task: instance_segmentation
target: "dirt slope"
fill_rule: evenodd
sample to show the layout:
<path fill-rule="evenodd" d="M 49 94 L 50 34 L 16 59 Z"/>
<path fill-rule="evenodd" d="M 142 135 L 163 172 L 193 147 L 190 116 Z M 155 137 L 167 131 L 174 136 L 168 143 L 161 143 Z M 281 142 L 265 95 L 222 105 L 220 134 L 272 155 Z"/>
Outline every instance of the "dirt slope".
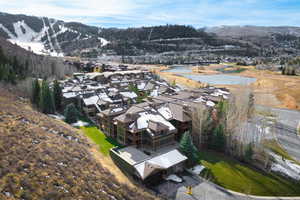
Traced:
<path fill-rule="evenodd" d="M 0 192 L 0 199 L 79 199 L 137 199 L 149 200 L 155 198 L 141 189 L 134 187 L 128 187 L 124 178 L 121 183 L 106 169 L 100 163 L 101 158 L 95 158 L 94 148 L 84 136 L 74 129 L 63 123 L 48 117 L 33 110 L 26 100 L 20 98 L 13 95 L 3 88 L 0 88 Z"/>

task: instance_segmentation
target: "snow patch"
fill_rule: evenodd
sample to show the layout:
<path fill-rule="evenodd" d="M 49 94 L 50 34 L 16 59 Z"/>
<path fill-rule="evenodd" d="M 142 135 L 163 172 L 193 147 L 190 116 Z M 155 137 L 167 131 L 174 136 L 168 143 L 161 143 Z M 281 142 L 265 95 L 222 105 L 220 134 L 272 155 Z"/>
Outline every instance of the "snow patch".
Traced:
<path fill-rule="evenodd" d="M 101 42 L 101 46 L 105 46 L 110 42 L 105 39 L 100 37 L 99 37 L 98 38 Z"/>
<path fill-rule="evenodd" d="M 273 163 L 271 167 L 271 171 L 280 173 L 281 174 L 291 178 L 295 180 L 300 180 L 300 166 L 298 165 L 294 162 L 290 160 L 285 159 L 278 155 L 273 153 L 271 153 L 271 154 L 275 161 L 275 163 Z"/>
<path fill-rule="evenodd" d="M 160 108 L 159 107 L 158 111 L 164 118 L 168 120 L 172 119 L 173 116 L 171 111 L 169 107 L 165 106 L 164 106 Z"/>
<path fill-rule="evenodd" d="M 158 94 L 158 89 L 154 89 L 150 94 L 151 97 L 156 97 L 160 94 Z"/>
<path fill-rule="evenodd" d="M 73 127 L 79 127 L 88 126 L 89 124 L 89 123 L 79 120 L 75 123 L 71 124 Z"/>
<path fill-rule="evenodd" d="M 190 170 L 194 173 L 198 175 L 206 168 L 202 165 L 197 165 L 192 168 Z"/>
<path fill-rule="evenodd" d="M 65 117 L 63 115 L 55 114 L 57 115 L 52 114 L 48 114 L 49 117 L 60 120 L 65 120 Z"/>
<path fill-rule="evenodd" d="M 164 119 L 161 115 L 157 114 L 147 113 L 149 112 L 142 112 L 144 113 L 139 113 L 139 117 L 140 116 L 137 120 L 137 129 L 145 129 L 147 128 L 150 121 L 150 120 L 154 122 L 159 122 L 167 126 L 170 131 L 177 129 L 171 124 L 171 123 Z M 133 128 L 135 126 L 135 122 L 128 127 Z"/>
<path fill-rule="evenodd" d="M 136 93 L 134 92 L 120 92 L 121 95 L 128 98 L 133 99 L 138 97 Z"/>

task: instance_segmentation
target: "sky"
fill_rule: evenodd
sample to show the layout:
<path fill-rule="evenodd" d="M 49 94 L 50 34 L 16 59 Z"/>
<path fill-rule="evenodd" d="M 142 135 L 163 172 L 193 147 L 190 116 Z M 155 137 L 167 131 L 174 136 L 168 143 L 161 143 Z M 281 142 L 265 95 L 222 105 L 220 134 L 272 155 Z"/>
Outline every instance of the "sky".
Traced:
<path fill-rule="evenodd" d="M 44 16 L 67 21 L 74 21 L 102 27 L 116 27 L 121 28 L 147 26 L 170 24 L 180 24 L 191 25 L 197 28 L 218 26 L 223 25 L 247 25 L 270 26 L 300 26 L 300 0 L 0 0 L 0 11 L 15 14 L 24 14 L 38 16 Z"/>

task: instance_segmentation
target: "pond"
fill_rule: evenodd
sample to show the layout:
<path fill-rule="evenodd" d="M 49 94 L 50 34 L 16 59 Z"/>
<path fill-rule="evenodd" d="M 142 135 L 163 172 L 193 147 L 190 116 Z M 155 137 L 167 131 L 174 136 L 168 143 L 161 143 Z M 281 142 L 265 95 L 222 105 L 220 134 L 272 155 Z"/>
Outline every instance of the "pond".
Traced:
<path fill-rule="evenodd" d="M 171 66 L 170 69 L 164 70 L 162 71 L 164 72 L 179 73 L 191 73 L 192 71 L 192 67 L 185 66 L 181 65 L 173 65 L 175 66 Z"/>
<path fill-rule="evenodd" d="M 192 80 L 198 81 L 206 83 L 213 85 L 248 85 L 256 81 L 256 78 L 252 78 L 239 76 L 226 75 L 222 74 L 212 75 L 203 75 L 185 74 L 177 74 L 187 78 L 188 78 Z"/>

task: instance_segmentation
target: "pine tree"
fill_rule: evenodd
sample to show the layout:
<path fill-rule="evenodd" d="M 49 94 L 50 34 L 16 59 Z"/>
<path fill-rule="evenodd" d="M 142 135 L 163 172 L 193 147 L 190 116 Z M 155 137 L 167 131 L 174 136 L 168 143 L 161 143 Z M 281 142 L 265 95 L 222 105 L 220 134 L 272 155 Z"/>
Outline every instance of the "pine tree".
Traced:
<path fill-rule="evenodd" d="M 17 77 L 15 72 L 12 66 L 10 65 L 8 65 L 8 82 L 13 83 L 11 84 L 16 84 L 16 81 Z"/>
<path fill-rule="evenodd" d="M 2 47 L 0 45 L 0 64 L 6 64 L 8 60 L 7 59 L 7 58 L 4 54 Z"/>
<path fill-rule="evenodd" d="M 128 90 L 132 90 L 130 91 L 137 93 L 135 94 L 139 95 L 139 90 L 135 84 L 131 83 L 130 83 L 128 88 L 130 89 Z"/>
<path fill-rule="evenodd" d="M 32 83 L 32 93 L 31 102 L 36 105 L 39 106 L 38 103 L 39 105 L 40 99 L 40 92 L 41 90 L 40 85 L 38 79 L 34 79 Z"/>
<path fill-rule="evenodd" d="M 79 115 L 79 113 L 74 104 L 71 104 L 67 105 L 64 111 L 65 121 L 68 123 L 76 123 L 78 119 Z"/>
<path fill-rule="evenodd" d="M 193 143 L 191 136 L 189 132 L 185 132 L 180 141 L 179 147 L 180 151 L 186 155 L 192 163 L 193 162 L 197 162 L 199 160 L 198 151 L 194 144 Z"/>
<path fill-rule="evenodd" d="M 61 109 L 62 95 L 62 90 L 57 80 L 54 81 L 53 89 L 53 93 L 55 105 L 56 109 L 59 110 Z"/>
<path fill-rule="evenodd" d="M 5 69 L 4 68 L 4 64 L 1 64 L 0 62 L 0 80 L 1 82 L 4 78 Z"/>
<path fill-rule="evenodd" d="M 1 69 L 2 67 L 1 73 L 2 75 L 1 76 L 3 81 L 8 82 L 9 80 L 9 65 L 7 64 L 2 64 L 1 67 L 2 65 Z"/>
<path fill-rule="evenodd" d="M 213 137 L 212 135 L 211 145 L 210 145 L 214 150 L 223 151 L 225 147 L 225 139 L 224 128 L 222 124 L 219 124 L 213 131 Z"/>
<path fill-rule="evenodd" d="M 42 112 L 46 114 L 53 114 L 55 112 L 55 108 L 53 95 L 51 90 L 50 89 L 48 83 L 44 80 L 43 79 L 40 95 L 40 100 L 39 107 L 41 111 Z"/>
<path fill-rule="evenodd" d="M 245 158 L 247 162 L 252 161 L 252 157 L 254 152 L 253 151 L 253 146 L 251 142 L 249 145 L 248 143 L 245 153 Z"/>

